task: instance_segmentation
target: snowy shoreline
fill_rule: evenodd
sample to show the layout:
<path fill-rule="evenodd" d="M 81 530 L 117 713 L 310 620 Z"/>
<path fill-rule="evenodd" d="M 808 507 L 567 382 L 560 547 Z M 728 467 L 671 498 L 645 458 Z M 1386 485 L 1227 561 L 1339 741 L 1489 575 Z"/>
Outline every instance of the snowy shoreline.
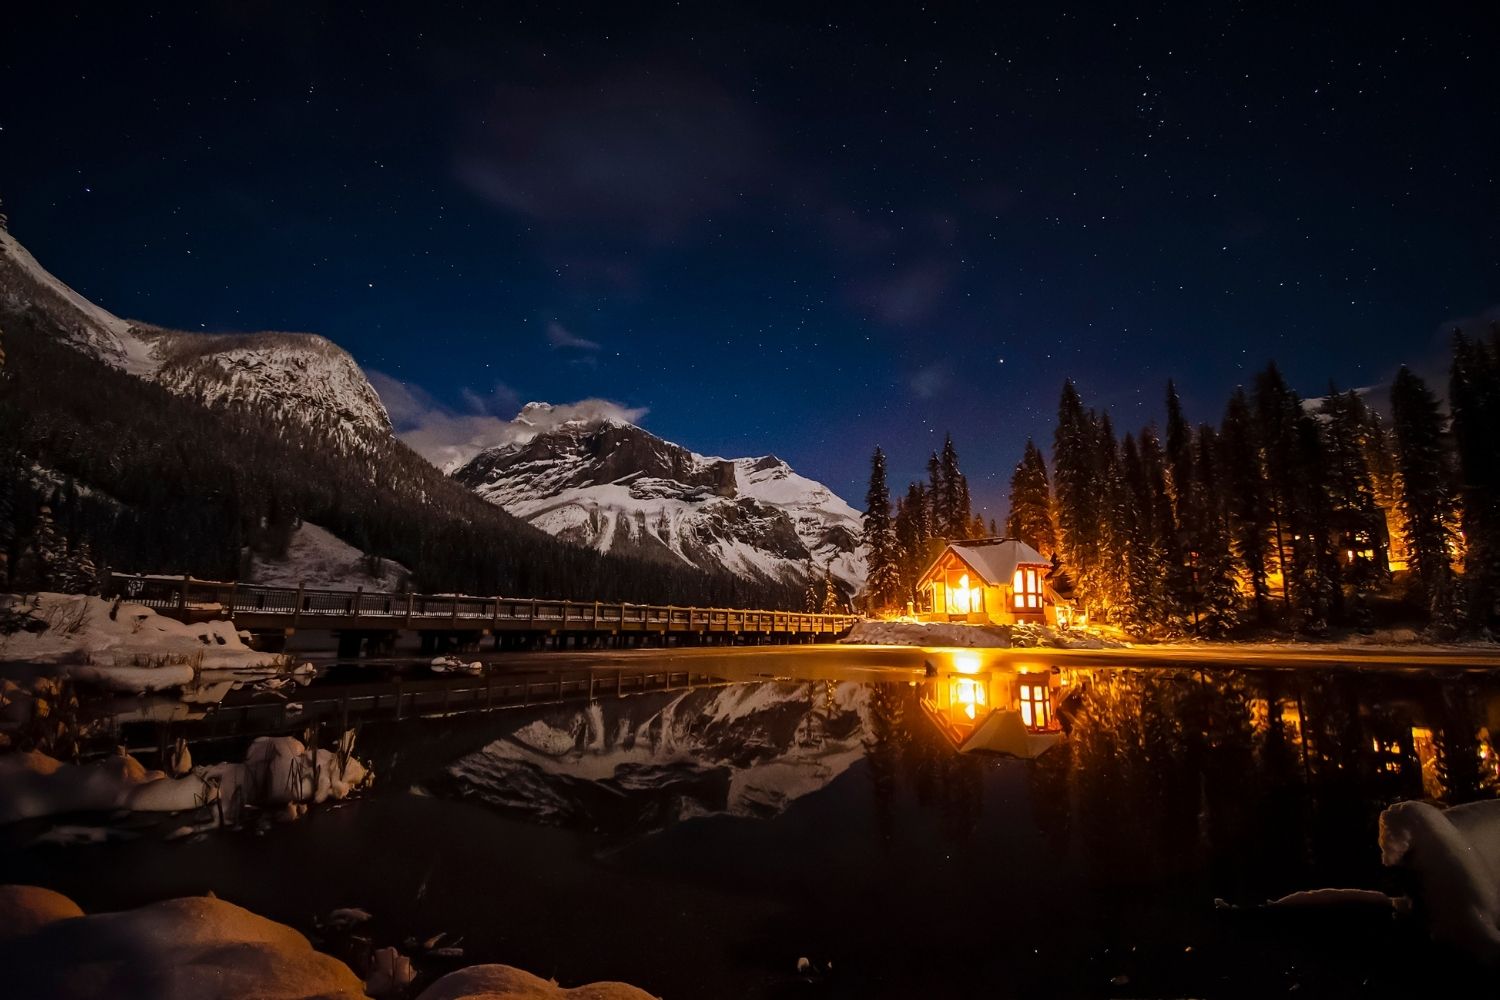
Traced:
<path fill-rule="evenodd" d="M 1218 659 L 1227 654 L 1297 657 L 1307 655 L 1399 655 L 1405 653 L 1428 660 L 1447 652 L 1467 658 L 1491 659 L 1500 667 L 1500 643 L 1481 640 L 1442 643 L 1417 641 L 1404 633 L 1350 637 L 1332 641 L 1305 641 L 1289 639 L 1262 639 L 1251 641 L 1197 640 L 1146 641 L 1117 639 L 1086 631 L 1064 631 L 1036 626 L 974 625 L 961 623 L 869 620 L 858 623 L 840 644 L 963 648 L 1087 650 L 1180 658 L 1209 654 Z"/>

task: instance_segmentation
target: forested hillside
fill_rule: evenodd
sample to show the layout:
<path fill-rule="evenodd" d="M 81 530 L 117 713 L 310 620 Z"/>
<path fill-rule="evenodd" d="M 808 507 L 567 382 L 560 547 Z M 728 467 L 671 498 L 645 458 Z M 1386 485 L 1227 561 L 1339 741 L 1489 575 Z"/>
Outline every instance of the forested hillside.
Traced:
<path fill-rule="evenodd" d="M 799 590 L 591 552 L 553 539 L 479 499 L 393 438 L 363 450 L 335 447 L 332 422 L 221 401 L 208 407 L 118 370 L 61 343 L 46 314 L 24 309 L 0 313 L 0 586 L 57 586 L 81 565 L 235 579 L 252 550 L 276 554 L 300 518 L 312 521 L 365 550 L 411 567 L 413 588 L 431 591 L 730 605 L 787 606 L 800 602 Z"/>

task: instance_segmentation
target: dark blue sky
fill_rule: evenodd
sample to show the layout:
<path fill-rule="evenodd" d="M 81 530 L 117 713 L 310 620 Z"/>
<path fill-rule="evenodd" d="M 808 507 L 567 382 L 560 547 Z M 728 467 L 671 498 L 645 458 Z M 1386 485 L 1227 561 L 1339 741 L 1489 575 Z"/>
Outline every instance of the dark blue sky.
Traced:
<path fill-rule="evenodd" d="M 1494 313 L 1500 303 L 1500 91 L 1495 24 L 1482 21 L 1483 4 L 1323 5 L 1292 15 L 1196 3 L 1137 13 L 1049 5 L 847 13 L 819 5 L 571 8 L 518 4 L 348 6 L 219 3 L 190 16 L 131 3 L 105 13 L 63 3 L 9 17 L 0 63 L 0 188 L 15 235 L 58 275 L 119 314 L 192 330 L 313 330 L 341 343 L 368 369 L 403 380 L 438 419 L 480 410 L 508 418 L 521 401 L 603 397 L 648 410 L 645 426 L 705 453 L 776 453 L 860 503 L 871 448 L 887 448 L 897 491 L 951 429 L 979 500 L 1002 516 L 1004 484 L 1028 434 L 1046 442 L 1064 376 L 1127 428 L 1158 416 L 1164 379 L 1175 375 L 1193 419 L 1217 419 L 1226 392 L 1274 356 L 1301 391 L 1382 382 L 1401 361 L 1432 366 L 1449 321 Z"/>

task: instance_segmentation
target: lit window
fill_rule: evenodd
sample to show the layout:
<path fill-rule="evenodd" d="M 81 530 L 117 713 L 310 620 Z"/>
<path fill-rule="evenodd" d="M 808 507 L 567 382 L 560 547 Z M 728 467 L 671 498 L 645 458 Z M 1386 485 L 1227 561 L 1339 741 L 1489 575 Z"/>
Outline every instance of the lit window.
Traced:
<path fill-rule="evenodd" d="M 951 701 L 971 720 L 976 719 L 978 712 L 986 706 L 985 684 L 977 679 L 965 678 L 953 678 L 951 689 Z"/>
<path fill-rule="evenodd" d="M 1042 606 L 1041 572 L 1035 567 L 1021 567 L 1016 569 L 1013 578 L 1013 605 L 1016 610 L 1039 610 Z"/>
<path fill-rule="evenodd" d="M 961 574 L 955 582 L 950 578 L 946 588 L 947 598 L 947 611 L 951 614 L 966 614 L 983 611 L 983 587 L 971 587 L 969 575 Z"/>
<path fill-rule="evenodd" d="M 1047 679 L 1031 680 L 1022 678 L 1019 683 L 1019 706 L 1023 722 L 1028 729 L 1034 731 L 1043 731 L 1049 728 L 1051 721 L 1050 688 Z"/>

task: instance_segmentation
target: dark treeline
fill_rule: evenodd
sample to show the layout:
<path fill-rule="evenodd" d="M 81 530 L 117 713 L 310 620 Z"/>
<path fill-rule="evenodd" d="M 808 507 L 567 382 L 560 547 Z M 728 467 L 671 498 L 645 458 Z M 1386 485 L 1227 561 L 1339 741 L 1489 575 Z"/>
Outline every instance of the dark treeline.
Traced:
<path fill-rule="evenodd" d="M 1071 381 L 1063 387 L 1049 465 L 1040 448 L 1029 441 L 1012 475 L 1006 530 L 1054 560 L 1054 583 L 1072 591 L 1093 622 L 1115 624 L 1144 634 L 1221 636 L 1240 628 L 1281 627 L 1316 635 L 1331 627 L 1370 627 L 1378 604 L 1405 605 L 1441 634 L 1492 627 L 1500 589 L 1500 327 L 1483 340 L 1455 333 L 1446 410 L 1433 389 L 1403 367 L 1390 388 L 1388 421 L 1359 392 L 1334 389 L 1318 400 L 1303 400 L 1272 364 L 1229 398 L 1217 423 L 1191 423 L 1170 381 L 1164 395 L 1164 422 L 1119 434 L 1107 414 L 1088 408 Z M 929 481 L 911 484 L 885 527 L 884 456 L 877 453 L 865 520 L 872 572 L 871 604 L 880 609 L 909 600 L 933 538 L 965 538 L 987 533 L 969 509 L 967 489 L 950 439 L 929 464 Z"/>
<path fill-rule="evenodd" d="M 190 574 L 209 579 L 238 579 L 250 551 L 282 555 L 297 523 L 310 520 L 363 550 L 408 566 L 415 590 L 709 605 L 799 607 L 801 586 L 750 583 L 737 577 L 598 553 L 561 542 L 479 499 L 394 438 L 351 444 L 337 440 L 332 423 L 281 417 L 241 408 L 208 408 L 109 367 L 59 343 L 38 314 L 23 312 L 0 317 L 0 586 L 16 589 L 86 589 L 83 580 L 104 569 Z"/>

